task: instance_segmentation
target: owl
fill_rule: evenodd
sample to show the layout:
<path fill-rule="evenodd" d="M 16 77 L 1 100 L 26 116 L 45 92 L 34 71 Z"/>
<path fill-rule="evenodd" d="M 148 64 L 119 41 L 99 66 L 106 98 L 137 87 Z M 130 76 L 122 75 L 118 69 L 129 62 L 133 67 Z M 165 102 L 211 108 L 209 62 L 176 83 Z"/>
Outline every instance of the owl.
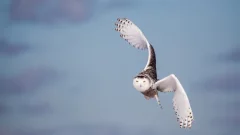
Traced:
<path fill-rule="evenodd" d="M 162 79 L 157 79 L 156 58 L 155 51 L 153 47 L 148 41 L 141 30 L 130 20 L 126 18 L 118 18 L 116 24 L 115 22 L 116 28 L 114 29 L 120 33 L 120 37 L 126 40 L 129 44 L 138 49 L 144 50 L 148 50 L 148 60 L 146 65 L 144 69 L 133 78 L 133 87 L 138 91 L 143 94 L 146 99 L 148 100 L 152 98 L 155 98 L 159 106 L 160 105 L 161 106 L 158 94 L 158 92 L 174 92 L 173 101 L 173 108 L 177 117 L 177 120 L 180 126 L 180 128 L 191 128 L 193 120 L 193 114 L 189 100 L 187 95 L 183 87 L 177 77 L 173 74 L 171 74 Z"/>

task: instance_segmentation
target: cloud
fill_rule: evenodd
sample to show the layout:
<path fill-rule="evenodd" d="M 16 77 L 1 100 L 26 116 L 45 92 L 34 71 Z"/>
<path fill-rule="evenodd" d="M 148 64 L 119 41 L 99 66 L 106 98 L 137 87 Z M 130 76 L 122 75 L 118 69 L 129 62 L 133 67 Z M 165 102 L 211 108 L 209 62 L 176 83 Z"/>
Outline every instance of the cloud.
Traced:
<path fill-rule="evenodd" d="M 34 115 L 40 115 L 47 114 L 53 111 L 49 103 L 27 103 L 29 104 L 24 104 L 19 106 L 16 111 L 18 112 L 16 113 L 19 113 L 30 116 L 32 115 L 36 116 Z"/>
<path fill-rule="evenodd" d="M 140 2 L 134 2 L 126 0 L 12 0 L 12 2 L 10 5 L 10 16 L 11 20 L 18 21 L 27 21 L 50 24 L 63 21 L 81 23 L 86 21 L 93 17 L 94 14 L 98 15 L 109 11 L 109 10 L 126 8 L 131 7 L 132 7 Z"/>
<path fill-rule="evenodd" d="M 219 56 L 219 60 L 223 61 L 236 62 L 240 62 L 240 47 L 236 47 L 234 48 L 233 48 L 226 53 L 227 54 L 222 54 Z"/>
<path fill-rule="evenodd" d="M 13 0 L 11 1 L 10 10 L 10 18 L 14 20 L 36 20 L 36 18 L 37 20 L 36 11 L 39 7 L 41 5 L 45 2 L 47 1 L 45 0 Z"/>
<path fill-rule="evenodd" d="M 220 128 L 223 130 L 224 129 L 228 134 L 231 133 L 229 134 L 237 133 L 237 135 L 240 131 L 239 126 L 240 121 L 240 117 L 238 116 L 225 116 L 221 117 L 218 117 L 214 120 L 212 122 L 213 125 L 215 125 L 215 127 Z"/>
<path fill-rule="evenodd" d="M 144 132 L 144 129 L 138 129 L 130 130 L 122 127 L 110 125 L 94 125 L 78 124 L 80 125 L 67 126 L 52 128 L 37 130 L 29 129 L 23 130 L 16 129 L 12 130 L 8 129 L 9 130 L 3 130 L 6 134 L 4 135 L 50 135 L 54 134 L 61 135 L 136 135 L 146 135 L 146 132 Z M 160 134 L 155 131 L 152 130 L 151 135 L 155 135 Z M 0 133 L 1 135 L 1 131 Z"/>
<path fill-rule="evenodd" d="M 52 83 L 53 81 L 57 79 L 58 75 L 59 75 L 58 72 L 50 68 L 38 67 L 39 68 L 34 68 L 28 69 L 22 73 L 16 76 L 9 78 L 8 78 L 4 76 L 0 77 L 0 93 L 3 94 L 16 93 L 31 92 L 35 91 L 42 86 L 48 84 Z"/>
<path fill-rule="evenodd" d="M 0 115 L 3 114 L 7 113 L 9 109 L 5 104 L 0 104 Z"/>
<path fill-rule="evenodd" d="M 219 128 L 225 129 L 225 131 L 229 131 L 239 133 L 240 129 L 239 130 L 240 117 L 238 115 L 232 116 L 226 115 L 228 116 L 218 117 L 216 118 L 212 121 L 213 125 L 214 125 Z"/>
<path fill-rule="evenodd" d="M 236 100 L 234 101 L 230 101 L 227 103 L 222 104 L 220 105 L 219 103 L 220 108 L 219 108 L 223 114 L 222 116 L 215 117 L 212 121 L 212 125 L 213 125 L 218 128 L 224 129 L 226 133 L 227 134 L 232 133 L 230 134 L 239 133 L 240 131 L 239 127 L 240 119 L 240 115 L 239 117 L 240 109 L 240 105 L 239 107 L 240 100 Z"/>
<path fill-rule="evenodd" d="M 8 43 L 8 42 L 4 40 L 0 40 L 0 54 L 7 55 L 17 55 L 21 53 L 25 52 L 31 48 L 27 45 L 23 44 L 16 44 Z"/>
<path fill-rule="evenodd" d="M 0 134 L 3 135 L 52 135 L 54 132 L 50 130 L 39 130 L 31 131 L 27 131 L 20 129 L 16 129 L 6 128 L 2 127 L 2 129 L 0 126 Z M 31 130 L 30 128 L 29 130 Z"/>
<path fill-rule="evenodd" d="M 139 3 L 127 0 L 108 0 L 106 6 L 106 8 L 111 9 L 121 8 L 125 8 L 132 7 L 138 4 Z"/>
<path fill-rule="evenodd" d="M 208 79 L 205 79 L 207 80 L 203 82 L 203 86 L 207 89 L 210 90 L 208 89 L 215 90 L 221 90 L 227 92 L 240 92 L 240 73 L 238 72 L 234 73 L 234 72 L 230 73 L 226 73 L 221 75 L 218 75 Z"/>
<path fill-rule="evenodd" d="M 46 103 L 24 103 L 16 105 L 12 105 L 0 104 L 0 115 L 9 114 L 7 115 L 15 114 L 13 113 L 20 115 L 25 115 L 29 117 L 30 116 L 34 116 L 48 114 L 54 111 L 52 109 L 50 105 L 51 104 L 44 102 Z"/>
<path fill-rule="evenodd" d="M 91 10 L 91 5 L 89 4 L 91 0 L 12 0 L 12 2 L 10 6 L 10 16 L 11 20 L 24 20 L 36 22 L 41 22 L 46 23 L 53 22 L 57 22 L 62 20 L 67 21 L 80 22 L 85 21 L 85 20 L 89 15 L 92 9 Z"/>

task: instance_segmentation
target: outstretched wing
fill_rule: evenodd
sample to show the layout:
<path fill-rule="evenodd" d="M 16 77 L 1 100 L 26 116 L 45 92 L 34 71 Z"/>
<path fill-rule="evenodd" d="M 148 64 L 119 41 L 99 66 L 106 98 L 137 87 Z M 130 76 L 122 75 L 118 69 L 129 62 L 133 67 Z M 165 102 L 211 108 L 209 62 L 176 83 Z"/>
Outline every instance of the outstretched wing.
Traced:
<path fill-rule="evenodd" d="M 193 115 L 189 100 L 186 93 L 181 84 L 175 75 L 172 74 L 156 82 L 153 87 L 154 88 L 162 92 L 170 92 L 174 91 L 173 103 L 173 107 L 175 111 L 176 116 L 181 128 L 183 127 L 186 128 L 191 128 L 193 119 Z"/>
<path fill-rule="evenodd" d="M 131 45 L 136 48 L 140 49 L 144 50 L 142 49 L 147 49 L 149 45 L 149 43 L 146 38 L 142 32 L 133 22 L 126 18 L 118 18 L 116 23 L 114 24 L 118 27 L 115 28 L 116 31 L 120 32 L 120 36 L 124 39 Z"/>

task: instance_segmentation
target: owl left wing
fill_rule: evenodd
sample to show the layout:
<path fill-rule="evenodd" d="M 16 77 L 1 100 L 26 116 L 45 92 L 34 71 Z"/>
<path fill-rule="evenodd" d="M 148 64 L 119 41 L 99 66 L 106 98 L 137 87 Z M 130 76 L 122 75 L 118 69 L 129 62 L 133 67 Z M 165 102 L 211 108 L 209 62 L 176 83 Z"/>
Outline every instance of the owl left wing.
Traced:
<path fill-rule="evenodd" d="M 148 41 L 142 32 L 133 22 L 126 18 L 118 18 L 116 23 L 114 24 L 118 27 L 115 28 L 116 31 L 120 32 L 120 36 L 124 39 L 131 45 L 136 48 L 141 49 L 147 49 L 149 47 L 149 43 Z"/>
<path fill-rule="evenodd" d="M 173 106 L 179 123 L 181 128 L 183 127 L 186 128 L 191 128 L 193 119 L 193 115 L 189 100 L 187 95 L 184 89 L 178 79 L 175 75 L 172 74 L 156 82 L 153 86 L 153 88 L 158 90 L 162 92 L 174 92 L 173 102 Z"/>

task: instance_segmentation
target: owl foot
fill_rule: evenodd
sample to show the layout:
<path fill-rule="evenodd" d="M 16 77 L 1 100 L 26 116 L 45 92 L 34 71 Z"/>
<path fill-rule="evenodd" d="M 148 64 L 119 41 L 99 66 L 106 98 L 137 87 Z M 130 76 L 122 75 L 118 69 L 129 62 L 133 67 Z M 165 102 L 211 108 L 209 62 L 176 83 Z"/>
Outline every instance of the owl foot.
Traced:
<path fill-rule="evenodd" d="M 144 95 L 145 99 L 149 100 L 151 98 L 149 97 Z"/>
<path fill-rule="evenodd" d="M 163 109 L 162 105 L 161 104 L 159 100 L 158 102 L 157 102 L 161 109 Z"/>
<path fill-rule="evenodd" d="M 162 108 L 160 109 L 163 109 L 159 99 L 157 94 L 156 93 L 155 97 L 159 106 Z"/>

